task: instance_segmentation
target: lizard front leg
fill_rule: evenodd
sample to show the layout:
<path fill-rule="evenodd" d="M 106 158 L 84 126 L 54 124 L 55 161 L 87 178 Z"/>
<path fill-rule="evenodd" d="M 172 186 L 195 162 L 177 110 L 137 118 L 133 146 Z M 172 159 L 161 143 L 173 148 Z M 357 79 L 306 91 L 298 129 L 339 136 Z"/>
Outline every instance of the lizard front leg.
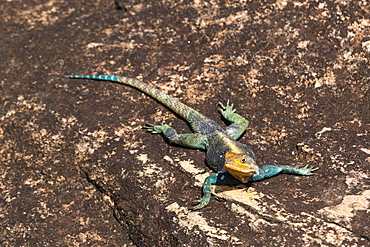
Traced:
<path fill-rule="evenodd" d="M 157 125 L 147 124 L 144 128 L 153 133 L 156 133 L 161 134 L 167 138 L 171 143 L 179 145 L 186 147 L 201 149 L 206 149 L 208 146 L 208 141 L 206 137 L 202 134 L 197 133 L 183 134 L 177 134 L 176 130 L 171 127 L 167 125 Z"/>
<path fill-rule="evenodd" d="M 240 184 L 240 181 L 238 180 L 234 177 L 228 172 L 224 170 L 222 170 L 217 173 L 215 173 L 207 177 L 204 182 L 202 188 L 203 196 L 200 200 L 195 200 L 194 203 L 198 203 L 196 206 L 192 207 L 192 210 L 197 210 L 202 208 L 206 206 L 209 202 L 211 198 L 211 189 L 212 185 L 235 185 Z"/>
<path fill-rule="evenodd" d="M 193 203 L 199 203 L 195 206 L 191 208 L 194 210 L 197 210 L 202 208 L 206 206 L 209 202 L 211 198 L 211 186 L 217 182 L 217 174 L 213 174 L 209 176 L 205 179 L 205 180 L 202 187 L 203 192 L 203 196 L 201 199 L 193 201 L 195 202 Z"/>
<path fill-rule="evenodd" d="M 251 181 L 257 181 L 274 176 L 280 173 L 292 174 L 301 175 L 313 175 L 312 171 L 313 172 L 319 168 L 310 167 L 306 166 L 302 168 L 292 167 L 294 166 L 282 165 L 265 165 L 259 168 L 259 173 L 252 176 Z"/>
<path fill-rule="evenodd" d="M 221 102 L 218 103 L 220 107 L 219 111 L 223 117 L 227 120 L 232 123 L 232 124 L 228 126 L 225 130 L 227 133 L 229 135 L 235 140 L 239 138 L 244 132 L 249 125 L 249 121 L 244 118 L 240 115 L 236 113 L 235 114 L 236 109 L 233 109 L 233 104 L 230 104 L 228 99 L 225 107 Z"/>

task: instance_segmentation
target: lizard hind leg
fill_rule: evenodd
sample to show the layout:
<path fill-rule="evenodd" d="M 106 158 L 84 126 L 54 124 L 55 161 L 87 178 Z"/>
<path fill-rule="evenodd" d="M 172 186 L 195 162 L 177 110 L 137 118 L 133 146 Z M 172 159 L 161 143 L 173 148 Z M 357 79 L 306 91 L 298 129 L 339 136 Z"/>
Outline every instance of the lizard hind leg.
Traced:
<path fill-rule="evenodd" d="M 218 104 L 220 106 L 218 110 L 225 119 L 232 123 L 232 124 L 228 126 L 225 130 L 232 138 L 236 140 L 237 139 L 242 135 L 249 125 L 249 121 L 247 120 L 243 117 L 235 112 L 236 111 L 233 107 L 233 104 L 230 104 L 229 99 L 226 104 L 227 105 L 223 105 L 220 101 Z"/>
<path fill-rule="evenodd" d="M 201 149 L 206 149 L 208 146 L 208 140 L 206 136 L 202 134 L 198 133 L 182 134 L 177 134 L 176 130 L 169 126 L 164 124 L 162 125 L 158 125 L 148 124 L 144 126 L 149 132 L 161 134 L 168 139 L 171 143 L 186 147 Z"/>

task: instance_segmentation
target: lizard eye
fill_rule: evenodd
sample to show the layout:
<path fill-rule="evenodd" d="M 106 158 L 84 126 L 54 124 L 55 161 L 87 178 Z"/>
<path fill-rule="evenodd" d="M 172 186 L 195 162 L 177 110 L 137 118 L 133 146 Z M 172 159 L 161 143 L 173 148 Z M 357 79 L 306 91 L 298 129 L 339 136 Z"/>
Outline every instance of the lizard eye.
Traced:
<path fill-rule="evenodd" d="M 246 159 L 244 158 L 243 157 L 240 161 L 242 162 L 240 163 L 246 163 Z"/>

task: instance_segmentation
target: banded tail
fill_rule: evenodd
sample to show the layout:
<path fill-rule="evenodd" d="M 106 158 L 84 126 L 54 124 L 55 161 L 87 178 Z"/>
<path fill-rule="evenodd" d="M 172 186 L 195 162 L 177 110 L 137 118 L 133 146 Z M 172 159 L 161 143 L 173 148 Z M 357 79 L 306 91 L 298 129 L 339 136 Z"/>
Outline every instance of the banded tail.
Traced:
<path fill-rule="evenodd" d="M 193 126 L 194 122 L 191 120 L 198 120 L 193 118 L 195 114 L 199 116 L 195 118 L 207 118 L 199 113 L 197 111 L 190 107 L 173 98 L 159 90 L 154 88 L 151 86 L 136 79 L 126 77 L 122 76 L 102 75 L 65 75 L 64 77 L 68 78 L 79 79 L 90 79 L 97 80 L 110 81 L 119 83 L 130 86 L 139 90 L 150 96 L 158 101 L 186 120 Z M 191 112 L 192 117 L 188 118 Z"/>

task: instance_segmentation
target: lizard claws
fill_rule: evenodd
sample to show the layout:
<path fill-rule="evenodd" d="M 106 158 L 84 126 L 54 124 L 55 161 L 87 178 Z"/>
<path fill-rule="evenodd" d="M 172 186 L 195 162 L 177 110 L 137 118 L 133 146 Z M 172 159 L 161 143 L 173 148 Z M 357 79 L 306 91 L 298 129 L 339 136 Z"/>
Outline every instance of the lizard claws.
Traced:
<path fill-rule="evenodd" d="M 155 125 L 153 124 L 148 123 L 142 127 L 145 129 L 147 129 L 147 131 L 153 133 L 158 134 L 156 133 L 160 133 L 162 132 L 158 132 L 156 129 L 156 127 L 159 125 Z"/>
<path fill-rule="evenodd" d="M 313 175 L 313 172 L 319 169 L 318 167 L 314 168 L 316 167 L 310 167 L 307 165 L 304 167 L 299 169 L 302 169 L 303 173 L 302 175 Z"/>
<path fill-rule="evenodd" d="M 231 105 L 229 100 L 227 100 L 226 106 L 224 105 L 220 102 L 217 104 L 221 107 L 218 109 L 221 114 L 225 117 L 232 115 L 234 112 L 235 114 L 236 109 L 233 109 L 233 105 L 234 106 L 231 102 Z"/>
<path fill-rule="evenodd" d="M 157 134 L 165 133 L 168 128 L 170 128 L 169 126 L 164 124 L 160 125 L 156 125 L 147 123 L 147 124 L 142 127 L 148 130 L 148 131 L 152 133 Z"/>
<path fill-rule="evenodd" d="M 194 206 L 190 209 L 194 210 L 198 210 L 204 207 L 208 204 L 208 200 L 206 203 L 205 201 L 201 199 L 196 199 L 198 200 L 195 200 L 192 202 L 198 204 Z"/>

